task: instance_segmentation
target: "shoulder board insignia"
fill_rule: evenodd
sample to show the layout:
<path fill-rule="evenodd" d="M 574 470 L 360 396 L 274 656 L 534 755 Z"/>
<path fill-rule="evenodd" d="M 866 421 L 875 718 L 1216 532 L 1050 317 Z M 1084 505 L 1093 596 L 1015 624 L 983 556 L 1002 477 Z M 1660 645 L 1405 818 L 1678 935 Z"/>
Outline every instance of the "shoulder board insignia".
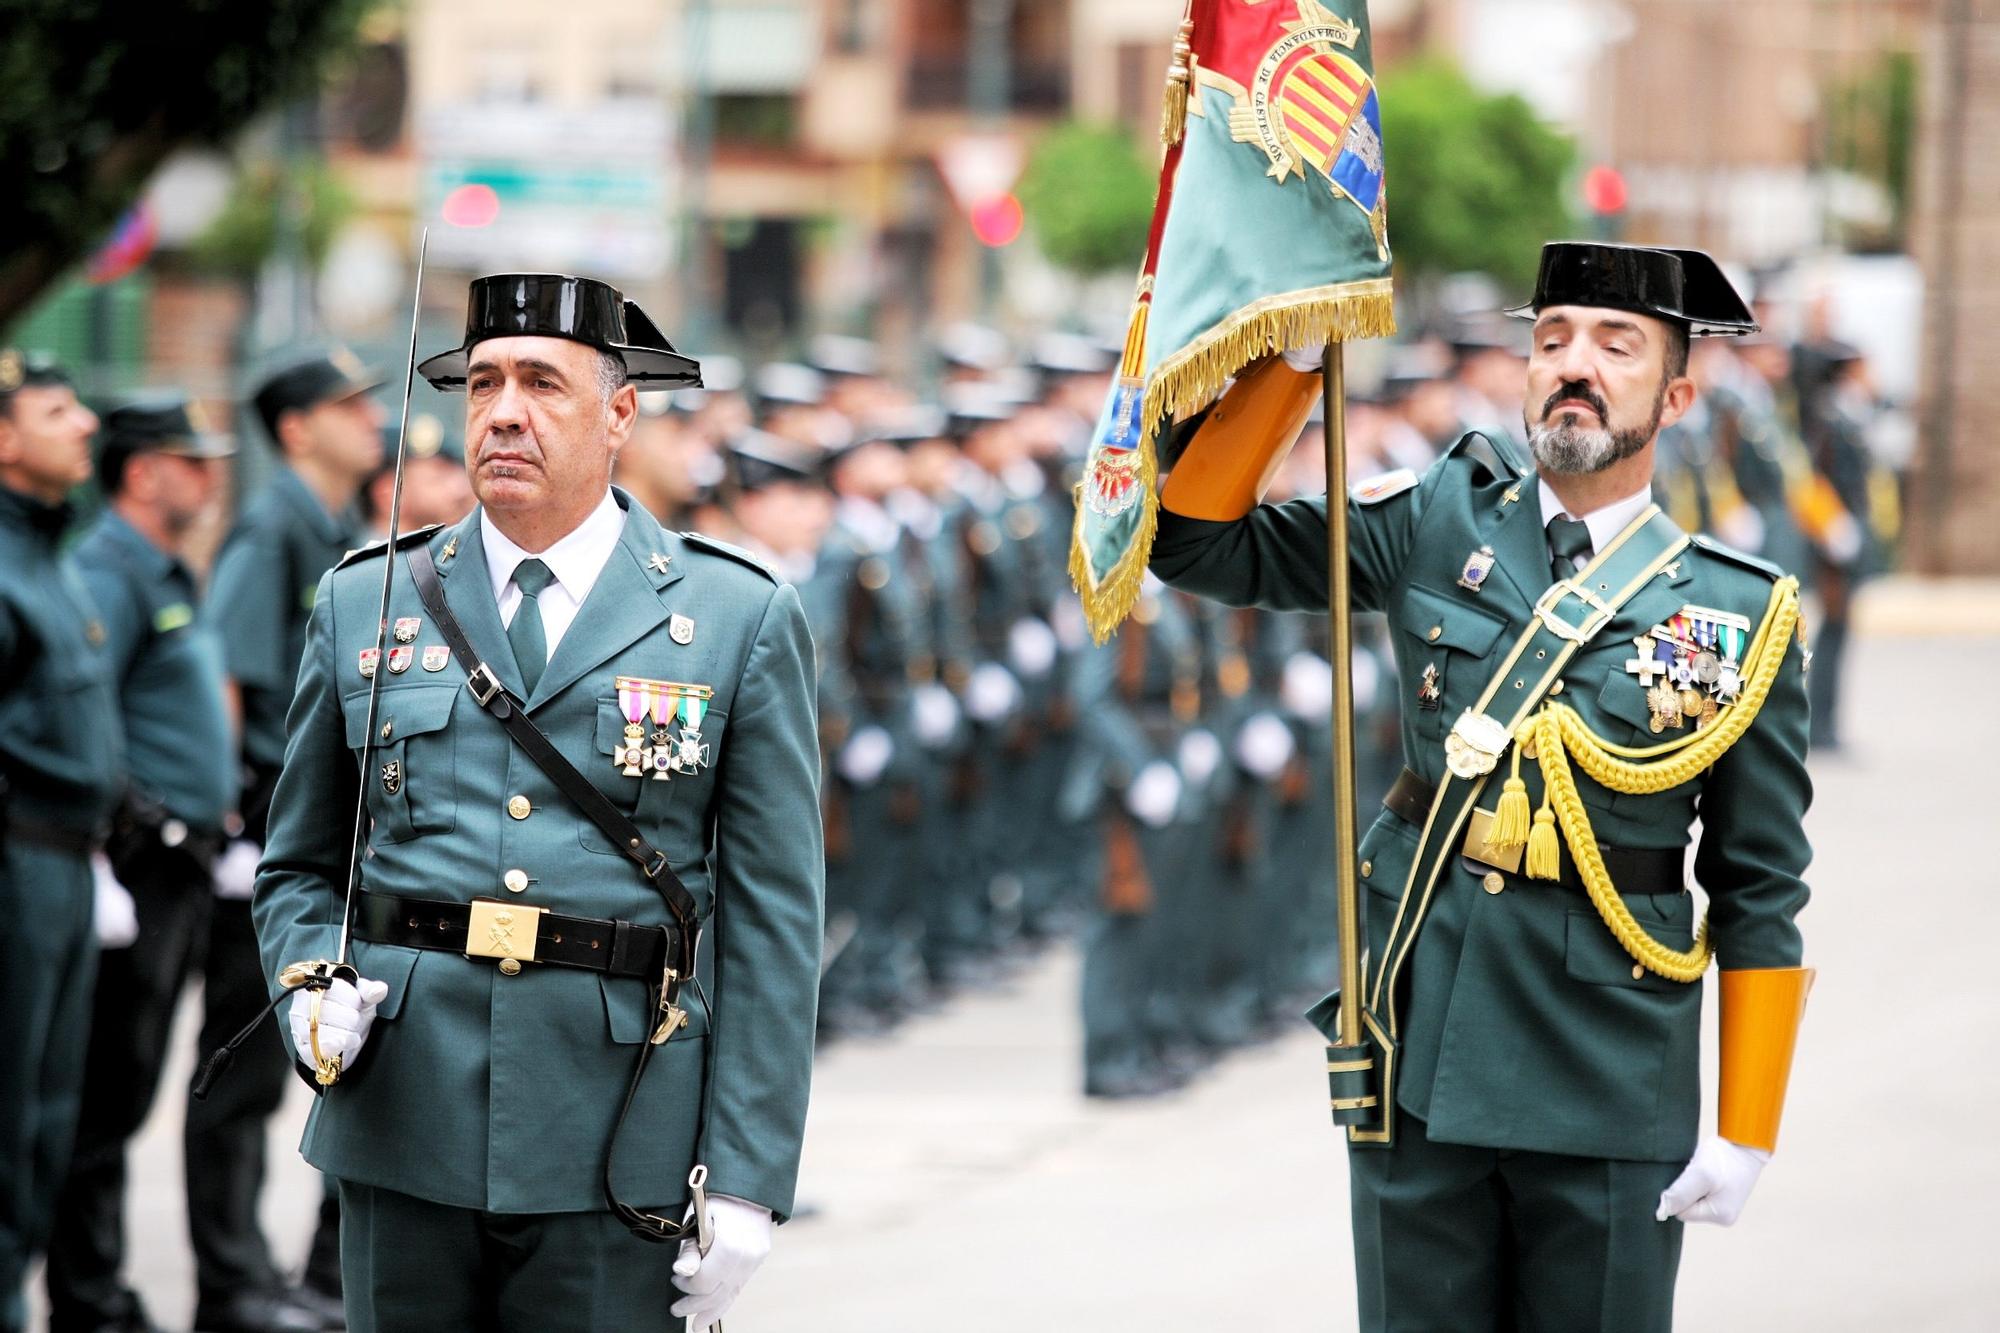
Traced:
<path fill-rule="evenodd" d="M 1409 468 L 1400 468 L 1373 477 L 1356 484 L 1350 489 L 1350 496 L 1356 502 L 1363 505 L 1373 505 L 1414 488 L 1419 484 L 1419 476 Z"/>
<path fill-rule="evenodd" d="M 1696 533 L 1691 536 L 1692 543 L 1708 553 L 1756 572 L 1773 581 L 1786 577 L 1785 572 L 1778 566 L 1768 561 L 1722 543 L 1705 534 Z"/>
<path fill-rule="evenodd" d="M 750 568 L 775 583 L 780 581 L 777 575 L 759 559 L 746 550 L 726 542 L 699 533 L 683 531 L 679 534 L 687 543 L 697 548 L 733 560 Z"/>
<path fill-rule="evenodd" d="M 1514 457 L 1512 442 L 1496 439 L 1474 430 L 1463 435 L 1444 452 L 1443 458 L 1463 457 L 1485 467 L 1495 480 L 1517 480 L 1528 475 L 1530 470 Z"/>
<path fill-rule="evenodd" d="M 347 552 L 335 568 L 344 568 L 382 553 L 386 548 L 386 540 L 376 540 Z M 421 541 L 425 541 L 444 528 L 444 524 L 433 524 L 399 534 L 395 546 L 400 550 Z"/>

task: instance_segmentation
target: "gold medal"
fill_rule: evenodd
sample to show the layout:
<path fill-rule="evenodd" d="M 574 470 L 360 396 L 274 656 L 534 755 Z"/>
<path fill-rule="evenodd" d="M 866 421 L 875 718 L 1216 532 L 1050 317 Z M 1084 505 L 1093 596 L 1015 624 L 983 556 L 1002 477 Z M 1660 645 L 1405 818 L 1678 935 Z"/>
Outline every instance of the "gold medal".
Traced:
<path fill-rule="evenodd" d="M 1693 716 L 1700 714 L 1705 695 L 1701 690 L 1693 687 L 1685 687 L 1679 693 L 1680 708 L 1683 715 Z"/>
<path fill-rule="evenodd" d="M 613 763 L 620 767 L 622 776 L 633 777 L 642 777 L 649 758 L 645 743 L 645 728 L 637 722 L 628 722 L 624 729 L 624 742 L 614 749 Z"/>

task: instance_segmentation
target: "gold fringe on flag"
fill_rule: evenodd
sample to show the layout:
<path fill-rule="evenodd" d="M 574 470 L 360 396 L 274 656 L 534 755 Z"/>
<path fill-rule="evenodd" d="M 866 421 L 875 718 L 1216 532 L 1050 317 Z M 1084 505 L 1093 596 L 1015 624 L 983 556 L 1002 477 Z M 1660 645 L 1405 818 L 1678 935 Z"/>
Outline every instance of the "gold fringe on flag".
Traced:
<path fill-rule="evenodd" d="M 1170 422 L 1186 418 L 1215 400 L 1232 377 L 1252 362 L 1287 349 L 1393 335 L 1395 326 L 1391 280 L 1384 277 L 1285 293 L 1249 303 L 1161 363 L 1147 379 L 1143 406 L 1145 426 L 1134 460 L 1143 508 L 1132 543 L 1111 567 L 1093 577 L 1083 533 L 1083 480 L 1076 490 L 1077 516 L 1069 568 L 1095 641 L 1107 641 L 1138 600 L 1157 527 L 1157 437 Z"/>

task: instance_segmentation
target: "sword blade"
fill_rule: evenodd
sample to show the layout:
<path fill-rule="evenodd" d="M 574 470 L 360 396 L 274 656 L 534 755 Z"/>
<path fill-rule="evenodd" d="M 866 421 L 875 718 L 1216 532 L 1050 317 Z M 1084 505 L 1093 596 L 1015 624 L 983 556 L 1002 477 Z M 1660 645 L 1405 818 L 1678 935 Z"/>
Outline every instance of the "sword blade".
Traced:
<path fill-rule="evenodd" d="M 423 279 L 427 253 L 428 227 L 421 234 L 394 468 L 386 552 L 384 560 L 375 641 L 375 669 L 370 681 L 352 837 L 336 963 L 347 963 L 353 906 L 360 879 L 362 859 L 367 839 L 367 793 L 372 771 L 380 690 L 387 667 L 388 618 L 405 471 L 407 432 L 417 356 Z"/>

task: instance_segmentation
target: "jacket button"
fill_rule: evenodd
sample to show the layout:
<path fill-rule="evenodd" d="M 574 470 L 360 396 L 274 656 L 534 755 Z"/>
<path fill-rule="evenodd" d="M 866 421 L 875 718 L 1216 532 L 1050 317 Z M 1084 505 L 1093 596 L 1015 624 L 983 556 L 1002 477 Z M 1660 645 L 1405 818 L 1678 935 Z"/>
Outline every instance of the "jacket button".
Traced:
<path fill-rule="evenodd" d="M 1427 639 L 1432 642 L 1435 642 L 1441 638 L 1442 632 L 1442 625 L 1434 626 L 1428 631 Z"/>
<path fill-rule="evenodd" d="M 1497 895 L 1502 892 L 1505 886 L 1504 878 L 1499 871 L 1489 871 L 1483 876 L 1482 885 L 1485 891 L 1489 894 Z"/>
<path fill-rule="evenodd" d="M 385 741 L 390 739 L 393 731 L 393 720 L 383 722 L 380 731 L 380 738 Z"/>
<path fill-rule="evenodd" d="M 1559 695 L 1563 692 L 1564 682 L 1562 679 L 1557 679 L 1550 688 L 1549 693 L 1552 696 Z"/>
<path fill-rule="evenodd" d="M 515 794 L 509 798 L 506 809 L 509 815 L 516 820 L 525 820 L 532 811 L 532 806 L 528 798 L 520 794 Z"/>
<path fill-rule="evenodd" d="M 528 888 L 530 880 L 525 871 L 519 868 L 511 868 L 506 871 L 503 877 L 503 884 L 508 891 L 515 893 L 522 893 Z"/>
<path fill-rule="evenodd" d="M 511 958 L 506 958 L 499 962 L 498 969 L 501 974 L 510 977 L 518 975 L 521 970 L 521 965 L 518 960 Z"/>
<path fill-rule="evenodd" d="M 1359 867 L 1361 877 L 1365 879 L 1371 877 L 1372 873 L 1372 861 L 1363 860 Z"/>
<path fill-rule="evenodd" d="M 1641 964 L 1635 963 L 1631 970 L 1631 974 L 1634 980 L 1640 980 L 1644 978 L 1646 969 Z"/>

